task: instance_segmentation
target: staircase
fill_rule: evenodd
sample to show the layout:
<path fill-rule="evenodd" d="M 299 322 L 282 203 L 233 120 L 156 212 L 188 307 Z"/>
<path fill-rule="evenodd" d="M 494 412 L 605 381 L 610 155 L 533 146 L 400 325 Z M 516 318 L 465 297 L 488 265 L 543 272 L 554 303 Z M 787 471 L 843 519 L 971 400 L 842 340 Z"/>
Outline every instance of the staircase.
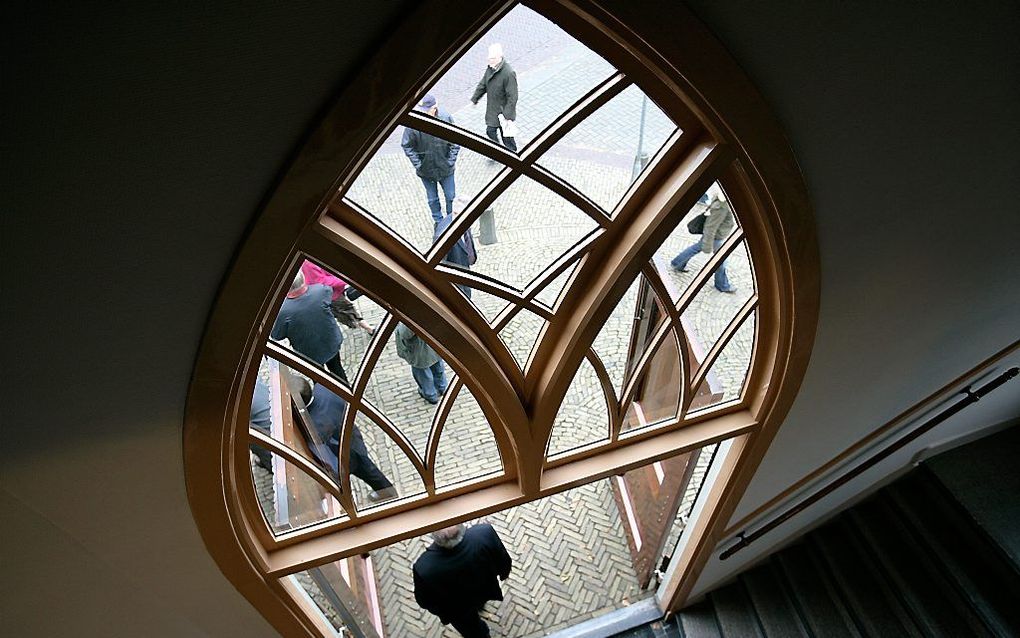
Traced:
<path fill-rule="evenodd" d="M 1020 636 L 1020 570 L 928 467 L 922 466 L 783 549 L 664 623 L 660 622 L 619 634 L 617 638 L 719 638 L 941 636 Z M 1005 494 L 1004 501 L 1017 496 Z"/>

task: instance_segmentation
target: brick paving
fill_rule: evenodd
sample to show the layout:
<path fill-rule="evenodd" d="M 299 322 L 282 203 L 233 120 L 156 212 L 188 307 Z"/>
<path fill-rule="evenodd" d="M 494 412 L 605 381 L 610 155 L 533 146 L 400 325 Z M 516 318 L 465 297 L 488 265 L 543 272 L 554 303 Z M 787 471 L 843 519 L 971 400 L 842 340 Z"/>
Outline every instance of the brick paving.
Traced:
<path fill-rule="evenodd" d="M 621 522 L 608 482 L 600 481 L 556 496 L 489 516 L 515 559 L 515 571 L 505 586 L 506 601 L 489 605 L 485 613 L 495 636 L 536 637 L 651 594 L 639 591 Z M 457 124 L 482 133 L 483 107 L 464 106 L 483 68 L 485 44 L 501 40 L 518 73 L 521 90 L 519 144 L 527 141 L 591 87 L 614 71 L 572 40 L 557 39 L 555 26 L 518 6 L 431 90 L 452 113 Z M 522 290 L 564 251 L 595 227 L 595 222 L 537 183 L 521 178 L 493 203 L 499 242 L 478 246 L 478 261 L 472 269 Z M 540 161 L 606 209 L 611 211 L 631 182 L 642 106 L 642 94 L 633 87 L 615 98 L 550 150 Z M 394 132 L 358 178 L 347 195 L 423 252 L 432 244 L 432 226 L 423 189 L 399 147 L 400 129 Z M 457 395 L 441 441 L 437 461 L 438 487 L 502 470 L 493 437 L 477 403 L 466 388 Z M 414 604 L 409 567 L 427 544 L 420 537 L 374 551 L 385 627 L 389 637 L 456 635 Z M 402 431 L 420 455 L 424 455 L 436 409 L 419 397 L 407 364 L 398 358 L 391 337 L 367 382 L 365 397 Z M 594 368 L 585 361 L 571 385 L 552 431 L 550 455 L 608 437 L 608 411 Z M 753 289 L 753 278 L 743 245 L 727 261 L 728 275 L 738 294 L 719 294 L 710 283 L 697 295 L 683 317 L 706 352 Z M 634 281 L 592 344 L 618 393 L 622 387 L 637 294 Z M 363 414 L 356 419 L 375 461 L 405 497 L 425 490 L 413 467 L 396 445 Z M 725 401 L 739 396 L 753 341 L 753 322 L 745 324 L 711 370 L 723 387 Z M 709 256 L 695 256 L 684 274 L 669 269 L 668 259 L 701 237 L 688 234 L 685 220 L 659 249 L 653 259 L 675 302 Z M 524 366 L 545 320 L 523 310 L 499 334 L 518 363 Z M 463 148 L 457 164 L 458 193 L 476 195 L 501 167 Z M 675 128 L 651 102 L 646 104 L 643 152 L 654 153 Z M 353 382 L 372 338 L 364 331 L 343 328 L 345 339 L 340 355 Z M 507 302 L 475 290 L 471 301 L 490 322 Z M 708 449 L 700 455 L 694 482 L 688 487 L 681 513 L 687 512 L 712 455 Z M 271 474 L 254 469 L 264 509 L 272 516 Z M 365 296 L 354 303 L 375 326 L 387 316 L 384 310 Z M 540 301 L 552 305 L 569 275 L 569 271 L 537 295 Z M 368 507 L 367 486 L 352 478 L 358 508 Z M 669 552 L 683 525 L 680 516 L 669 539 Z"/>

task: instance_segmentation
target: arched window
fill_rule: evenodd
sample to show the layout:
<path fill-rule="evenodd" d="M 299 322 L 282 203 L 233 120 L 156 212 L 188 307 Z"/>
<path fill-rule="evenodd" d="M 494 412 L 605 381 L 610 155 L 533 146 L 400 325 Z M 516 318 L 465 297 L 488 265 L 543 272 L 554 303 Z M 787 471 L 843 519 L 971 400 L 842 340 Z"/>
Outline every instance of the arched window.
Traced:
<path fill-rule="evenodd" d="M 711 547 L 707 540 L 736 502 L 795 391 L 810 347 L 817 301 L 813 236 L 800 178 L 777 129 L 733 64 L 688 15 L 684 42 L 667 42 L 639 15 L 625 25 L 592 3 L 540 0 L 502 5 L 484 15 L 436 16 L 427 2 L 393 40 L 413 44 L 413 58 L 386 47 L 338 99 L 285 176 L 241 251 L 212 317 L 190 395 L 185 447 L 191 502 L 208 545 L 228 576 L 280 629 L 330 633 L 289 576 L 456 522 L 516 505 L 722 441 L 731 441 L 701 508 L 702 522 L 688 529 L 661 603 L 674 607 Z M 522 82 L 517 99 L 497 118 L 491 105 L 512 99 L 473 91 L 501 21 L 527 19 L 534 26 L 518 40 L 520 57 L 549 55 L 542 38 L 553 38 L 574 65 L 570 81 L 553 86 Z M 311 304 L 321 316 L 328 306 L 345 328 L 311 329 L 299 318 Z M 316 413 L 327 400 L 341 406 L 331 424 Z M 697 45 L 702 61 L 683 58 Z"/>

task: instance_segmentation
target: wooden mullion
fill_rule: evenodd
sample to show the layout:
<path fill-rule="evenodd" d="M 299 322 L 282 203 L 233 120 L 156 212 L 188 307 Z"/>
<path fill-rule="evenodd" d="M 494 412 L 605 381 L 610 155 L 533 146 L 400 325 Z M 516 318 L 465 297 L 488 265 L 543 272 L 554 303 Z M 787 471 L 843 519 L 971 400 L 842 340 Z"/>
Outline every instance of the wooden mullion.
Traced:
<path fill-rule="evenodd" d="M 300 539 L 298 534 L 268 554 L 268 575 L 279 577 L 318 565 L 374 549 L 456 523 L 465 521 L 551 495 L 601 479 L 752 431 L 757 424 L 746 410 L 658 434 L 652 437 L 627 442 L 595 455 L 575 460 L 548 470 L 539 491 L 531 495 L 522 494 L 513 483 L 501 483 L 435 502 L 425 511 L 408 509 L 374 520 L 362 519 L 358 525 L 332 531 L 318 530 L 321 534 Z"/>
<path fill-rule="evenodd" d="M 586 358 L 595 370 L 598 379 L 604 395 L 607 409 L 609 430 L 607 438 L 608 441 L 615 441 L 619 430 L 621 417 L 617 408 L 617 399 L 615 389 L 604 364 L 592 346 L 587 353 Z"/>
<path fill-rule="evenodd" d="M 600 227 L 605 228 L 611 224 L 611 220 L 608 214 L 604 209 L 575 187 L 548 169 L 537 165 L 524 168 L 524 175 L 550 190 L 562 198 L 596 222 Z"/>
<path fill-rule="evenodd" d="M 270 436 L 252 428 L 248 432 L 248 436 L 251 441 L 271 451 L 284 459 L 308 475 L 339 501 L 343 503 L 343 495 L 339 486 L 315 464 L 293 449 Z"/>
<path fill-rule="evenodd" d="M 574 369 L 600 326 L 612 310 L 612 301 L 622 296 L 624 286 L 629 284 L 676 225 L 700 194 L 731 159 L 731 151 L 706 138 L 686 152 L 667 149 L 655 166 L 645 172 L 612 227 L 604 233 L 575 277 L 575 283 L 562 301 L 556 318 L 549 325 L 536 351 L 535 375 L 525 376 L 525 391 L 533 410 L 533 429 L 544 444 L 549 435 L 555 414 L 570 382 L 565 370 Z"/>

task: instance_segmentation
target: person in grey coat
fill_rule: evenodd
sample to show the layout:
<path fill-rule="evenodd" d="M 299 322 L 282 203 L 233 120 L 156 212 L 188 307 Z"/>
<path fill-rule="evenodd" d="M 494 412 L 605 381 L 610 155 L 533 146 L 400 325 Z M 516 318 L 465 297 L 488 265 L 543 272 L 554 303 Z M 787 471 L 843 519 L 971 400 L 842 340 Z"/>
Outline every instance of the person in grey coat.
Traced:
<path fill-rule="evenodd" d="M 477 104 L 482 97 L 486 95 L 486 106 L 485 119 L 487 136 L 494 142 L 499 143 L 498 132 L 502 138 L 503 145 L 512 152 L 517 152 L 517 146 L 513 135 L 508 135 L 501 124 L 499 117 L 501 114 L 509 127 L 516 128 L 518 93 L 518 85 L 515 71 L 504 58 L 502 44 L 494 43 L 488 49 L 488 64 L 471 98 L 472 104 Z"/>
<path fill-rule="evenodd" d="M 446 202 L 446 214 L 452 214 L 452 202 L 456 196 L 455 173 L 455 166 L 460 147 L 441 138 L 410 128 L 404 128 L 401 145 L 426 190 L 428 204 L 434 222 L 439 222 L 443 217 L 438 190 L 441 186 Z M 418 106 L 418 109 L 433 117 L 452 124 L 454 119 L 447 112 L 440 110 L 434 96 L 426 95 Z"/>
<path fill-rule="evenodd" d="M 700 251 L 709 254 L 713 253 L 719 249 L 724 241 L 735 228 L 735 223 L 733 213 L 724 193 L 720 189 L 712 194 L 707 205 L 706 218 L 701 241 L 690 246 L 682 251 L 671 260 L 672 267 L 681 272 L 685 272 L 688 261 Z M 724 260 L 717 268 L 714 277 L 714 284 L 717 290 L 726 293 L 732 293 L 736 291 L 727 278 Z"/>
<path fill-rule="evenodd" d="M 411 366 L 412 375 L 418 386 L 418 394 L 429 403 L 434 404 L 438 403 L 438 398 L 446 392 L 447 386 L 444 364 L 438 354 L 421 338 L 403 323 L 398 323 L 395 332 L 397 355 Z"/>

